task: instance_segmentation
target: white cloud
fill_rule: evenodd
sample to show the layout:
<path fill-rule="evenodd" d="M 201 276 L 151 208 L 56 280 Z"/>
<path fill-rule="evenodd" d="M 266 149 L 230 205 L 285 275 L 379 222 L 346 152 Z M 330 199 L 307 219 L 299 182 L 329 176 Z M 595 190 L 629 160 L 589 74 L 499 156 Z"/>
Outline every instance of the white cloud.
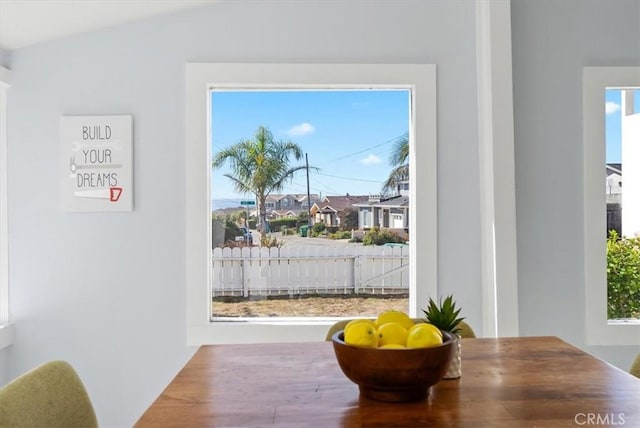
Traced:
<path fill-rule="evenodd" d="M 286 130 L 287 135 L 294 137 L 302 136 L 310 134 L 315 131 L 315 127 L 311 124 L 307 122 L 302 123 L 291 127 L 287 132 Z"/>
<path fill-rule="evenodd" d="M 606 115 L 615 113 L 620 110 L 621 106 L 618 104 L 614 102 L 606 102 L 605 107 Z"/>
<path fill-rule="evenodd" d="M 365 165 L 370 165 L 377 164 L 381 163 L 381 159 L 377 156 L 373 154 L 369 154 L 368 156 L 360 160 L 360 164 L 361 163 Z"/>

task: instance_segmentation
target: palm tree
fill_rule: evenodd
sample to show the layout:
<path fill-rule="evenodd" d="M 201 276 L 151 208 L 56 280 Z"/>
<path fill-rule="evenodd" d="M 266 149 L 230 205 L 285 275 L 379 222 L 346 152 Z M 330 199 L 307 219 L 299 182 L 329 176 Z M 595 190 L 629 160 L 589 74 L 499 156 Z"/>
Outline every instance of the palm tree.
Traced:
<path fill-rule="evenodd" d="M 230 146 L 219 151 L 214 157 L 212 164 L 213 169 L 219 168 L 228 162 L 232 173 L 223 174 L 232 181 L 237 192 L 244 194 L 253 193 L 258 200 L 260 215 L 260 230 L 263 231 L 266 224 L 266 197 L 273 191 L 281 191 L 285 183 L 292 178 L 295 172 L 306 168 L 306 166 L 290 166 L 289 156 L 293 156 L 297 161 L 303 157 L 303 151 L 296 143 L 289 141 L 276 141 L 268 128 L 261 126 L 257 129 L 253 140 L 242 140 Z"/>
<path fill-rule="evenodd" d="M 398 138 L 395 143 L 394 148 L 390 157 L 389 161 L 392 167 L 394 167 L 389 176 L 383 185 L 382 192 L 386 193 L 395 191 L 398 182 L 408 180 L 409 174 L 409 142 L 408 133 L 406 133 Z"/>

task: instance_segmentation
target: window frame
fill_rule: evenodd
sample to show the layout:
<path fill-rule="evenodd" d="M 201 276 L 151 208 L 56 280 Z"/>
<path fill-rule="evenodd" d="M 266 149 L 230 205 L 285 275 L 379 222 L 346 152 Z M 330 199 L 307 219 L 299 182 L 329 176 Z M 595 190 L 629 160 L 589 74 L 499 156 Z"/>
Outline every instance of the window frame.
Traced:
<path fill-rule="evenodd" d="M 11 78 L 11 71 L 4 67 L 0 67 L 0 349 L 4 348 L 12 344 L 14 339 L 14 327 L 11 322 L 9 302 L 9 277 L 8 272 L 9 266 L 8 259 L 8 210 L 7 206 L 8 198 L 8 190 L 7 181 L 8 177 L 7 170 L 8 163 L 7 156 L 7 93 L 10 86 Z"/>
<path fill-rule="evenodd" d="M 187 63 L 186 68 L 186 140 L 185 144 L 186 206 L 186 292 L 187 345 L 197 345 L 219 343 L 249 343 L 254 342 L 322 340 L 332 319 L 314 320 L 240 322 L 211 322 L 210 317 L 211 295 L 209 283 L 211 251 L 210 214 L 210 182 L 209 178 L 211 157 L 210 138 L 210 93 L 211 89 L 328 89 L 383 89 L 402 88 L 411 90 L 410 129 L 410 165 L 421 165 L 410 169 L 411 195 L 410 224 L 413 241 L 418 244 L 410 246 L 410 315 L 417 316 L 420 303 L 437 294 L 437 233 L 436 80 L 436 66 L 432 64 L 287 64 Z M 420 277 L 420 288 L 416 285 Z M 421 220 L 418 227 L 417 218 Z"/>
<path fill-rule="evenodd" d="M 605 92 L 607 88 L 621 88 L 640 87 L 640 67 L 583 67 L 583 148 L 584 202 L 584 231 L 585 319 L 586 341 L 588 345 L 640 345 L 640 321 L 620 321 L 608 320 L 607 314 L 606 237 L 606 222 L 605 123 Z"/>

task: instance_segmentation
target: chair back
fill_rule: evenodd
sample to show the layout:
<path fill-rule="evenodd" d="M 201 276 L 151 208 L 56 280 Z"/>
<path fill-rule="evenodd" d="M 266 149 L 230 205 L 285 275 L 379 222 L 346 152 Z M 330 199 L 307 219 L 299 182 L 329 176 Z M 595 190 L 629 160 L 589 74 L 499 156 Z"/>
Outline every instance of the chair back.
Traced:
<path fill-rule="evenodd" d="M 640 378 L 640 354 L 638 354 L 631 366 L 630 371 L 631 374 L 639 378 Z"/>
<path fill-rule="evenodd" d="M 458 334 L 462 338 L 476 338 L 476 335 L 474 331 L 470 325 L 464 321 L 461 321 L 458 326 L 459 326 L 460 330 Z"/>
<path fill-rule="evenodd" d="M 71 365 L 63 361 L 52 361 L 35 368 L 15 379 L 0 390 L 0 427 L 28 427 L 67 428 L 71 427 L 94 428 L 98 426 L 97 419 L 89 397 L 81 380 Z"/>
<path fill-rule="evenodd" d="M 457 335 L 461 338 L 476 338 L 476 335 L 473 329 L 469 324 L 464 321 L 461 321 L 458 325 L 459 330 Z M 422 322 L 426 322 L 426 320 L 422 318 L 413 318 L 413 319 L 415 323 Z"/>
<path fill-rule="evenodd" d="M 326 334 L 325 341 L 330 341 L 332 340 L 332 336 L 337 332 L 344 329 L 347 324 L 352 320 L 350 319 L 345 319 L 347 320 L 342 320 L 338 321 L 332 325 L 329 329 Z"/>

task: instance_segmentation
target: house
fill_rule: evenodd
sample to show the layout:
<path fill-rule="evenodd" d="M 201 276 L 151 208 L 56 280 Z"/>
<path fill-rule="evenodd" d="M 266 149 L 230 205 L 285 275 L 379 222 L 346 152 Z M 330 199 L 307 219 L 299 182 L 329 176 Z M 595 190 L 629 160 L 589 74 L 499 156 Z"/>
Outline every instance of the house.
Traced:
<path fill-rule="evenodd" d="M 408 232 L 409 226 L 409 195 L 396 195 L 387 197 L 383 197 L 379 195 L 371 195 L 366 203 L 353 205 L 359 209 L 358 222 L 359 229 L 369 229 L 374 227 L 403 230 Z"/>
<path fill-rule="evenodd" d="M 269 212 L 268 216 L 270 219 L 289 218 L 296 218 L 302 214 L 308 214 L 308 210 L 304 209 L 299 209 L 297 210 L 273 210 Z"/>
<path fill-rule="evenodd" d="M 638 142 L 640 138 L 640 89 L 625 88 L 620 90 L 620 127 L 621 139 L 620 156 L 625 165 L 624 182 L 624 191 L 622 176 L 622 164 L 607 164 L 606 171 L 607 230 L 616 229 L 620 236 L 632 237 L 640 236 L 640 146 Z"/>
<path fill-rule="evenodd" d="M 339 227 L 343 222 L 341 215 L 348 209 L 354 208 L 360 203 L 368 199 L 368 196 L 354 196 L 347 194 L 343 196 L 326 196 L 320 201 L 313 204 L 311 208 L 310 213 L 314 223 L 323 223 L 327 226 Z"/>
<path fill-rule="evenodd" d="M 606 165 L 606 193 L 607 233 L 612 230 L 617 231 L 618 236 L 622 236 L 621 204 L 622 184 L 622 164 L 616 163 L 611 163 Z"/>
<path fill-rule="evenodd" d="M 272 219 L 286 217 L 297 217 L 300 213 L 308 211 L 308 194 L 273 194 L 266 197 L 265 205 L 267 212 L 267 216 Z M 316 194 L 309 195 L 312 202 L 320 200 L 319 196 Z"/>
<path fill-rule="evenodd" d="M 556 336 L 626 371 L 640 347 L 640 326 L 627 325 L 622 333 L 588 308 L 591 300 L 586 270 L 605 264 L 591 259 L 583 220 L 591 212 L 589 192 L 593 183 L 603 192 L 602 167 L 585 163 L 585 126 L 604 117 L 600 102 L 596 119 L 583 116 L 585 66 L 640 66 L 640 2 L 636 0 L 499 0 L 265 1 L 108 2 L 110 7 L 124 8 L 121 21 L 108 21 L 98 28 L 90 23 L 112 14 L 83 16 L 77 31 L 72 18 L 96 2 L 0 2 L 0 135 L 0 184 L 7 190 L 0 198 L 4 230 L 0 230 L 0 323 L 16 326 L 11 345 L 7 326 L 0 335 L 0 385 L 44 361 L 63 358 L 75 364 L 92 397 L 101 427 L 131 426 L 198 348 L 187 340 L 194 314 L 187 311 L 187 287 L 198 281 L 186 243 L 197 225 L 188 214 L 199 206 L 198 194 L 189 184 L 194 171 L 210 167 L 205 149 L 197 161 L 187 157 L 186 147 L 195 131 L 203 146 L 208 142 L 206 130 L 187 127 L 186 87 L 187 64 L 224 63 L 272 65 L 279 63 L 325 65 L 374 64 L 385 78 L 385 66 L 397 64 L 434 64 L 437 97 L 417 96 L 415 120 L 436 113 L 436 126 L 424 132 L 435 137 L 416 149 L 430 156 L 415 165 L 411 208 L 420 215 L 409 222 L 434 225 L 434 232 L 418 230 L 411 247 L 419 264 L 433 275 L 417 277 L 415 289 L 435 297 L 454 291 L 465 317 L 480 335 Z M 126 212 L 62 212 L 59 208 L 59 175 L 69 171 L 69 160 L 60 157 L 60 119 L 68 115 L 132 115 L 133 210 Z M 328 325 L 319 322 L 299 328 L 264 325 L 252 340 L 323 340 Z M 250 338 L 239 333 L 245 325 L 221 325 L 209 342 L 236 342 Z M 592 336 L 592 322 L 601 323 L 604 334 Z M 204 191 L 201 213 L 208 213 L 210 202 Z M 593 229 L 603 236 L 604 215 Z M 597 169 L 598 178 L 590 182 L 584 175 Z M 625 191 L 632 169 L 625 163 Z M 155 14 L 140 15 L 147 8 Z"/>
<path fill-rule="evenodd" d="M 355 204 L 359 211 L 358 216 L 358 229 L 368 229 L 374 227 L 401 230 L 405 232 L 409 232 L 409 211 L 410 207 L 409 200 L 409 179 L 397 183 L 394 194 L 390 195 L 370 195 L 366 203 Z"/>

